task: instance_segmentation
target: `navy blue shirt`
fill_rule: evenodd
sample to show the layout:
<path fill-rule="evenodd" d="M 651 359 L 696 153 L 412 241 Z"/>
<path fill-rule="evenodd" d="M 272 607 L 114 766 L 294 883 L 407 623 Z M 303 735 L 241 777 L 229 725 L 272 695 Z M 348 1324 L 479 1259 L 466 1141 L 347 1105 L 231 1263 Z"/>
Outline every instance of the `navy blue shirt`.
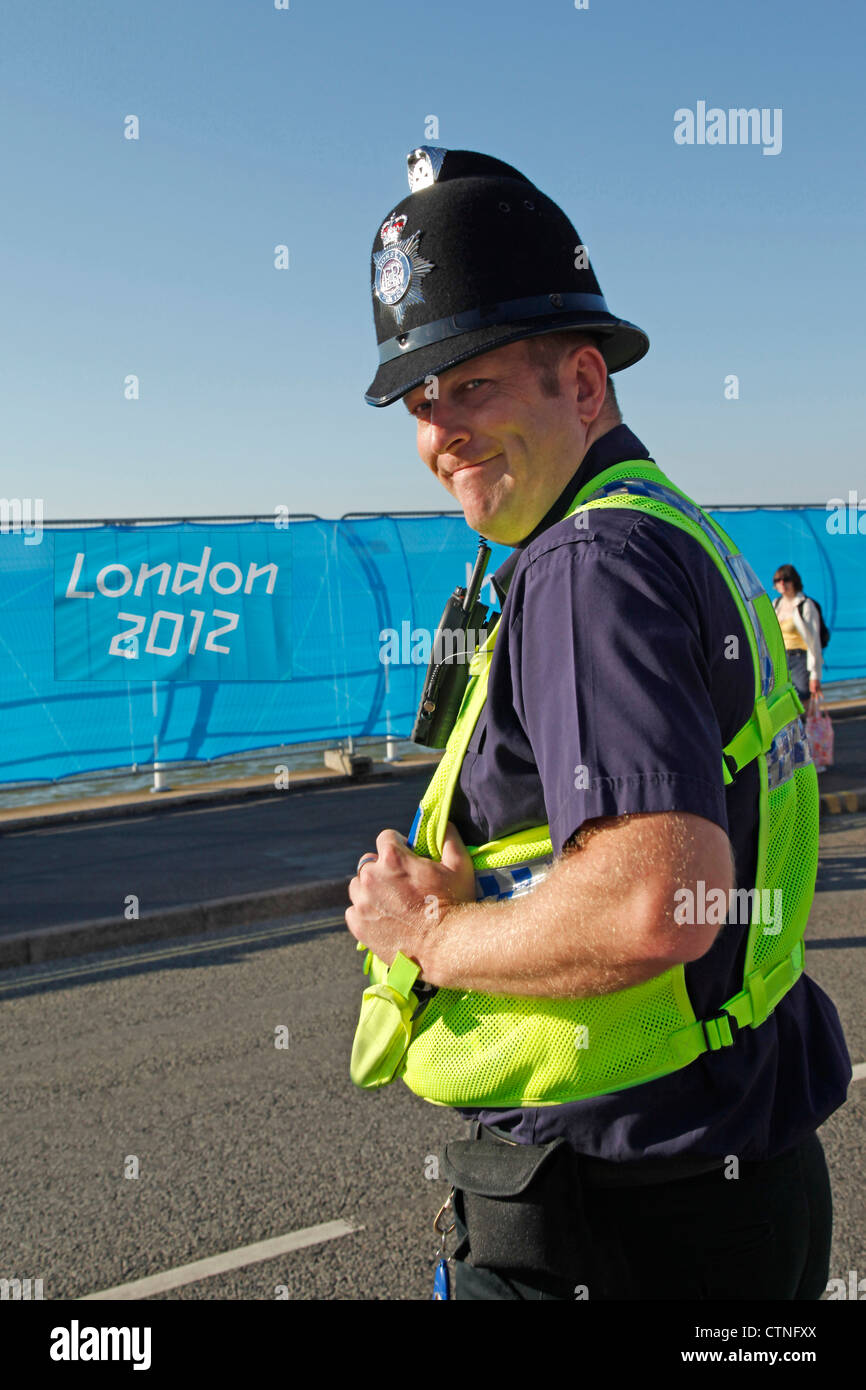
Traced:
<path fill-rule="evenodd" d="M 693 538 L 661 519 L 623 509 L 591 510 L 585 529 L 562 517 L 583 484 L 617 462 L 650 456 L 628 428 L 620 424 L 595 442 L 552 509 L 493 576 L 503 609 L 490 670 L 488 696 L 462 767 L 450 815 L 467 844 L 478 844 L 548 822 L 555 855 L 586 821 L 599 817 L 676 811 L 695 814 L 723 827 L 733 846 L 738 888 L 755 887 L 758 821 L 758 770 L 754 761 L 724 788 L 720 752 L 751 715 L 754 697 L 753 658 L 736 606 L 716 565 Z M 740 1029 L 733 1047 L 708 1054 L 673 1074 L 614 1094 L 568 1104 L 517 1110 L 462 1110 L 525 1143 L 543 1143 L 563 1134 L 579 1153 L 626 1164 L 640 1159 L 738 1155 L 744 1162 L 774 1157 L 809 1136 L 845 1099 L 852 1069 L 837 1012 L 827 995 L 804 974 L 761 1027 Z M 684 966 L 688 993 L 698 1018 L 711 1016 L 741 987 L 748 925 L 726 924 L 705 956 Z M 739 657 L 731 659 L 731 635 L 739 639 Z"/>

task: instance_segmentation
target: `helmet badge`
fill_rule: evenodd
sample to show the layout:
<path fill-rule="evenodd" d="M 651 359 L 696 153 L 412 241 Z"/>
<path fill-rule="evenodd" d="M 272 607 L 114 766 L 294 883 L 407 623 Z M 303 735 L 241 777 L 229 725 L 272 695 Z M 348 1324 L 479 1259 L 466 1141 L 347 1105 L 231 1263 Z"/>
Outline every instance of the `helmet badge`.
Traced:
<path fill-rule="evenodd" d="M 407 158 L 409 188 L 413 193 L 432 184 L 438 179 L 447 151 L 440 147 L 422 146 L 412 151 Z"/>
<path fill-rule="evenodd" d="M 401 325 L 405 311 L 411 305 L 425 302 L 418 281 L 436 267 L 418 254 L 418 245 L 422 232 L 417 231 L 407 238 L 400 239 L 408 217 L 404 214 L 396 217 L 392 214 L 383 222 L 380 233 L 384 249 L 373 254 L 375 271 L 374 291 L 380 302 L 394 314 L 397 325 Z"/>

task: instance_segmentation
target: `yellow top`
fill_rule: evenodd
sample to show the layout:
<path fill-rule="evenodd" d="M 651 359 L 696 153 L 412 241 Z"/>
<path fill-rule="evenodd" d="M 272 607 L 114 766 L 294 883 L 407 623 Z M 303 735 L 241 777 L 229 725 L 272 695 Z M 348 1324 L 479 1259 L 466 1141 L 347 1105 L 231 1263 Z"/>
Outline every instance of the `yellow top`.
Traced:
<path fill-rule="evenodd" d="M 807 644 L 795 625 L 793 618 L 789 617 L 779 620 L 786 650 L 797 650 L 808 651 Z"/>

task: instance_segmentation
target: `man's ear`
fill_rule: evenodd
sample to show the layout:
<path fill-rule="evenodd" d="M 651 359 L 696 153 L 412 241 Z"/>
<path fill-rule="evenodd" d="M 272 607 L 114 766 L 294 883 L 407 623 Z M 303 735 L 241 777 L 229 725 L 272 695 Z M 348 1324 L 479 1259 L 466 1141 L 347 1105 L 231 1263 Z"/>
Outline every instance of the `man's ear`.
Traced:
<path fill-rule="evenodd" d="M 604 407 L 608 374 L 604 359 L 598 348 L 592 345 L 586 345 L 578 349 L 573 360 L 575 382 L 581 422 L 589 426 L 599 417 Z"/>

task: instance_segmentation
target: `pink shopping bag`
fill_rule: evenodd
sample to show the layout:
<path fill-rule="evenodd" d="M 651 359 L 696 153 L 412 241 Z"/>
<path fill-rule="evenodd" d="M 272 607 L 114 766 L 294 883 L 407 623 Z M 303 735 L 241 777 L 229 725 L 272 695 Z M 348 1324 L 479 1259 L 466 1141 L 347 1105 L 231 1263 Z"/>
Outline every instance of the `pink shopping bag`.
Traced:
<path fill-rule="evenodd" d="M 809 702 L 806 719 L 806 731 L 809 741 L 816 770 L 820 771 L 832 766 L 834 754 L 834 732 L 831 720 L 823 706 L 820 696 L 813 696 Z"/>

